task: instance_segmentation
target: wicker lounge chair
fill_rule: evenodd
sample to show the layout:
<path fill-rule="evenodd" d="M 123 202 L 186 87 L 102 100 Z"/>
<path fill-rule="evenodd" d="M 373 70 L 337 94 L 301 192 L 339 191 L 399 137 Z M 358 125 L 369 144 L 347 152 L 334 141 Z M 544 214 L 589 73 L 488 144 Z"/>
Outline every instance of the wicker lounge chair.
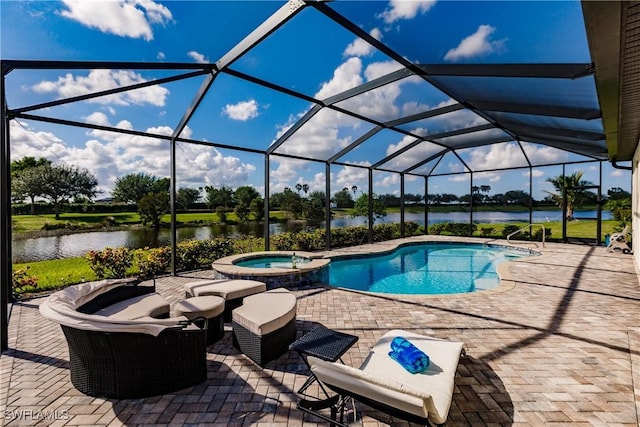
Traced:
<path fill-rule="evenodd" d="M 386 414 L 414 423 L 426 425 L 430 423 L 442 425 L 446 422 L 453 395 L 455 374 L 460 356 L 464 351 L 464 343 L 438 339 L 400 330 L 393 330 L 384 335 L 375 345 L 362 365 L 359 369 L 336 362 L 326 361 L 310 356 L 308 360 L 312 373 L 325 387 L 339 394 L 326 400 L 327 404 L 323 406 L 321 401 L 301 400 L 297 406 L 304 411 L 310 413 L 342 426 L 343 414 L 346 402 L 352 398 Z M 408 372 L 388 355 L 391 341 L 398 336 L 404 337 L 430 357 L 430 363 L 428 369 L 418 374 L 412 374 Z M 331 419 L 322 413 L 318 409 L 331 407 Z M 340 423 L 335 419 L 340 412 Z"/>
<path fill-rule="evenodd" d="M 67 341 L 69 349 L 71 381 L 78 390 L 90 396 L 120 399 L 146 397 L 183 389 L 200 383 L 206 379 L 206 319 L 204 328 L 194 325 L 186 317 L 178 317 L 162 319 L 144 316 L 129 320 L 97 314 L 110 306 L 121 303 L 124 298 L 133 302 L 140 301 L 140 296 L 153 293 L 153 287 L 140 286 L 130 281 L 101 281 L 72 286 L 49 296 L 40 306 L 40 311 L 43 316 L 60 324 Z M 142 313 L 158 308 L 142 306 Z"/>

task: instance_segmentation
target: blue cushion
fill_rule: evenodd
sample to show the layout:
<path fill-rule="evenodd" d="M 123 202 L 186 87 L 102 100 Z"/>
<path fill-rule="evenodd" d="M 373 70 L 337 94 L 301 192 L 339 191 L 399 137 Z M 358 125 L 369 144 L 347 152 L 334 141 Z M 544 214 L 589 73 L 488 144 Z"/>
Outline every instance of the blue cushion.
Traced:
<path fill-rule="evenodd" d="M 420 373 L 427 369 L 429 362 L 429 357 L 404 337 L 395 337 L 391 343 L 391 352 L 389 352 L 389 356 L 409 372 L 413 374 Z"/>

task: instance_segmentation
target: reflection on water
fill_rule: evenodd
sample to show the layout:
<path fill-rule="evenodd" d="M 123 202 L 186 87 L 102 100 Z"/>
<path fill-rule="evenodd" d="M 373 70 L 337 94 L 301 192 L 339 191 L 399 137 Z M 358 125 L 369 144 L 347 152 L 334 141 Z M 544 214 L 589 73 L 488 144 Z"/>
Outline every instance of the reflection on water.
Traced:
<path fill-rule="evenodd" d="M 125 246 L 131 248 L 157 247 L 170 244 L 170 230 L 133 229 L 122 231 L 78 233 L 61 236 L 14 240 L 12 248 L 13 262 L 24 262 L 80 256 L 91 250 L 98 250 L 108 246 L 113 247 Z M 219 236 L 234 237 L 243 235 L 262 236 L 264 223 L 244 223 L 235 225 L 219 224 L 208 226 L 177 228 L 177 241 L 192 239 L 203 240 Z M 515 221 L 529 222 L 529 212 L 474 212 L 474 222 L 497 223 Z M 462 212 L 452 212 L 448 213 L 429 213 L 429 225 L 442 222 L 469 222 L 469 214 Z M 293 232 L 298 231 L 305 226 L 323 227 L 323 222 L 314 225 L 297 222 L 268 224 L 271 235 L 288 231 Z M 331 228 L 367 225 L 367 217 L 346 218 L 335 218 L 331 222 Z M 561 212 L 557 210 L 533 212 L 533 222 L 561 221 Z M 376 223 L 400 223 L 400 213 L 394 213 L 376 221 Z M 424 225 L 424 214 L 406 213 L 405 220 Z M 596 212 L 580 212 L 578 216 L 586 218 L 595 218 Z M 611 219 L 611 212 L 603 212 L 603 219 Z"/>

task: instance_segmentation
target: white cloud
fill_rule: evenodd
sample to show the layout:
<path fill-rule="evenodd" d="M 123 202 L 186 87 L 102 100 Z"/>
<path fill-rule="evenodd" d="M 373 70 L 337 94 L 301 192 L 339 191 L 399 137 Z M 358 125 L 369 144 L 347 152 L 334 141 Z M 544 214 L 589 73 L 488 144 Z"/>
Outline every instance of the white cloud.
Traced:
<path fill-rule="evenodd" d="M 90 28 L 95 28 L 103 32 L 125 37 L 140 38 L 149 41 L 153 39 L 152 24 L 165 24 L 172 21 L 173 17 L 169 9 L 165 6 L 150 0 L 89 1 L 84 0 L 62 0 L 67 8 L 59 12 L 62 16 L 76 21 Z"/>
<path fill-rule="evenodd" d="M 19 159 L 26 156 L 45 157 L 57 163 L 71 164 L 89 169 L 98 179 L 101 195 L 106 195 L 110 193 L 117 178 L 126 174 L 142 172 L 159 177 L 168 177 L 170 173 L 170 149 L 168 139 L 152 138 L 94 130 L 87 133 L 89 138 L 82 145 L 71 147 L 53 133 L 38 131 L 24 123 L 20 124 L 14 120 L 11 124 L 11 142 L 12 158 Z M 214 147 L 192 144 L 179 144 L 177 151 L 177 175 L 180 186 L 225 185 L 234 188 L 241 185 L 246 185 L 256 169 L 255 165 L 241 162 L 239 158 L 224 155 Z M 99 112 L 87 115 L 86 120 L 104 125 L 110 126 L 107 116 Z M 172 135 L 173 129 L 167 126 L 146 128 L 146 132 L 162 135 Z M 115 127 L 126 129 L 133 129 L 132 123 L 123 119 Z M 188 137 L 191 135 L 191 130 L 187 126 L 181 135 Z M 82 135 L 83 130 L 77 129 L 78 135 Z"/>
<path fill-rule="evenodd" d="M 338 172 L 335 179 L 335 185 L 331 185 L 335 192 L 341 191 L 343 188 L 347 188 L 351 193 L 352 188 L 354 185 L 359 188 L 355 192 L 364 190 L 368 181 L 368 170 L 363 168 L 343 166 Z M 363 166 L 369 166 L 369 164 L 363 164 Z M 332 174 L 333 177 L 336 174 Z"/>
<path fill-rule="evenodd" d="M 469 153 L 470 157 L 468 163 L 472 170 L 477 171 L 491 169 L 520 167 L 528 165 L 524 156 L 518 145 L 514 143 L 503 143 L 499 144 L 493 144 L 489 146 L 479 147 L 472 149 Z"/>
<path fill-rule="evenodd" d="M 246 121 L 258 117 L 259 114 L 258 109 L 258 102 L 252 99 L 248 101 L 243 101 L 236 104 L 227 104 L 223 109 L 223 115 L 227 116 L 233 120 Z"/>
<path fill-rule="evenodd" d="M 374 52 L 374 48 L 368 43 L 362 39 L 358 38 L 348 45 L 343 54 L 345 56 L 369 56 Z M 382 36 L 382 32 L 378 28 L 374 28 L 373 30 L 368 33 L 377 40 L 381 40 Z"/>
<path fill-rule="evenodd" d="M 87 76 L 75 76 L 70 73 L 60 77 L 55 81 L 42 81 L 31 87 L 35 91 L 41 93 L 55 93 L 61 98 L 74 97 L 140 83 L 148 81 L 139 74 L 129 70 L 110 70 L 99 69 L 91 70 Z M 121 93 L 91 99 L 89 102 L 104 104 L 113 104 L 126 106 L 133 104 L 137 105 L 150 104 L 156 106 L 164 106 L 170 90 L 158 85 L 155 85 Z"/>
<path fill-rule="evenodd" d="M 412 19 L 419 13 L 425 13 L 431 9 L 435 5 L 436 1 L 434 0 L 389 0 L 389 7 L 382 13 L 378 17 L 384 20 L 385 23 L 390 24 L 402 19 Z"/>
<path fill-rule="evenodd" d="M 450 50 L 445 55 L 444 59 L 450 61 L 456 61 L 462 59 L 466 59 L 485 55 L 496 52 L 501 52 L 507 39 L 495 40 L 491 40 L 491 36 L 496 30 L 496 28 L 489 25 L 480 25 L 475 33 L 463 39 L 457 47 Z"/>
<path fill-rule="evenodd" d="M 374 189 L 377 188 L 384 188 L 395 187 L 399 186 L 400 182 L 400 179 L 399 174 L 394 173 L 392 174 L 386 174 L 383 179 L 379 180 L 374 183 Z M 381 193 L 378 190 L 377 193 Z"/>
<path fill-rule="evenodd" d="M 46 157 L 54 161 L 59 160 L 58 156 L 66 151 L 64 141 L 51 132 L 40 131 L 34 130 L 28 123 L 15 120 L 10 121 L 11 153 L 12 159 L 17 160 L 27 156 L 36 157 L 34 158 Z"/>
<path fill-rule="evenodd" d="M 569 158 L 569 153 L 556 148 L 542 145 L 524 142 L 520 142 L 528 158 L 533 165 L 537 165 L 559 163 L 566 162 Z"/>
<path fill-rule="evenodd" d="M 625 176 L 626 174 L 625 172 L 619 169 L 614 169 L 610 174 L 610 176 L 614 177 L 618 177 Z"/>
<path fill-rule="evenodd" d="M 108 125 L 109 121 L 108 117 L 104 113 L 100 112 L 95 112 L 84 118 L 86 121 L 91 124 L 100 125 L 104 125 L 104 126 Z"/>
<path fill-rule="evenodd" d="M 191 58 L 197 63 L 207 63 L 209 62 L 207 58 L 202 54 L 196 51 L 190 51 L 186 54 Z"/>
<path fill-rule="evenodd" d="M 521 174 L 524 176 L 529 177 L 530 175 L 534 177 L 534 178 L 538 178 L 545 175 L 544 171 L 537 169 L 532 169 L 531 173 L 527 170 Z"/>
<path fill-rule="evenodd" d="M 167 58 L 166 57 L 165 53 L 160 51 L 160 52 L 157 53 L 156 58 L 161 61 L 163 61 Z"/>

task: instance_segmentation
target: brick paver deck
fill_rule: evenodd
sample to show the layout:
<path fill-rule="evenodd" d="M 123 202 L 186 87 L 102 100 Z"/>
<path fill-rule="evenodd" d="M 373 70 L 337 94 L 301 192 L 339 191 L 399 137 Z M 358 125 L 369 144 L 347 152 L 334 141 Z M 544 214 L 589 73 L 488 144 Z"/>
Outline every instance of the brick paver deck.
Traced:
<path fill-rule="evenodd" d="M 370 295 L 319 286 L 293 290 L 298 299 L 298 334 L 308 331 L 317 323 L 358 336 L 360 341 L 343 357 L 346 364 L 359 365 L 376 339 L 394 327 L 466 342 L 468 356 L 460 360 L 448 426 L 485 425 L 525 426 L 552 425 L 638 426 L 640 418 L 640 284 L 630 255 L 608 253 L 604 247 L 547 244 L 543 255 L 508 264 L 503 274 L 505 279 L 497 290 L 464 295 L 395 297 Z M 10 321 L 10 349 L 0 357 L 0 408 L 4 425 L 53 425 L 57 426 L 102 425 L 213 425 L 306 426 L 324 423 L 295 409 L 296 390 L 308 376 L 308 370 L 293 351 L 260 369 L 232 347 L 229 325 L 223 339 L 208 349 L 208 380 L 200 385 L 172 394 L 136 400 L 107 400 L 85 396 L 73 388 L 69 380 L 67 347 L 60 327 L 39 316 L 40 298 L 14 304 Z M 208 277 L 210 270 L 158 280 L 158 290 L 174 304 L 184 296 L 180 285 L 196 277 Z M 353 425 L 374 426 L 392 421 L 364 407 L 358 407 Z"/>

